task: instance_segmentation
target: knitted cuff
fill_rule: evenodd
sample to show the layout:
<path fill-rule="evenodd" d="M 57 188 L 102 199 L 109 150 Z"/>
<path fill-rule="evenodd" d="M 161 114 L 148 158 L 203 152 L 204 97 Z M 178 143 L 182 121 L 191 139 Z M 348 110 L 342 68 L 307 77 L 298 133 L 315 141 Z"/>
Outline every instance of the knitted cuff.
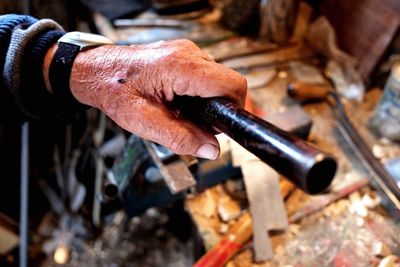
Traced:
<path fill-rule="evenodd" d="M 7 15 L 1 15 L 0 18 L 0 70 L 3 70 L 3 68 L 6 56 L 6 52 L 8 49 L 11 38 L 12 33 L 15 27 L 22 24 L 25 25 L 30 26 L 38 21 L 38 20 L 32 17 L 28 16 L 16 15 L 11 14 Z"/>
<path fill-rule="evenodd" d="M 43 19 L 24 29 L 24 25 L 20 25 L 14 29 L 11 39 L 9 47 L 7 52 L 6 59 L 4 66 L 3 74 L 4 80 L 6 86 L 11 92 L 15 94 L 20 87 L 21 81 L 21 71 L 22 61 L 23 55 L 30 43 L 32 39 L 39 34 L 45 31 L 54 30 L 58 30 L 63 31 L 62 27 L 52 20 L 48 19 Z"/>
<path fill-rule="evenodd" d="M 25 118 L 21 111 L 18 109 L 15 103 L 15 99 L 9 90 L 6 90 L 3 77 L 3 69 L 5 62 L 5 60 L 9 45 L 14 28 L 21 24 L 29 26 L 37 22 L 38 20 L 30 16 L 19 15 L 11 14 L 6 15 L 0 15 L 0 98 L 1 102 L 0 109 L 0 122 L 2 125 L 9 124 L 16 124 L 21 122 L 25 120 Z"/>
<path fill-rule="evenodd" d="M 45 55 L 52 45 L 56 43 L 59 38 L 65 33 L 63 31 L 52 30 L 37 35 L 34 39 L 32 39 L 23 56 L 21 62 L 20 81 L 21 79 L 20 87 L 15 92 L 17 102 L 22 111 L 31 119 L 42 119 L 40 120 L 54 119 L 60 117 L 63 112 L 60 105 L 59 106 L 53 95 L 48 92 L 45 85 L 42 70 Z"/>

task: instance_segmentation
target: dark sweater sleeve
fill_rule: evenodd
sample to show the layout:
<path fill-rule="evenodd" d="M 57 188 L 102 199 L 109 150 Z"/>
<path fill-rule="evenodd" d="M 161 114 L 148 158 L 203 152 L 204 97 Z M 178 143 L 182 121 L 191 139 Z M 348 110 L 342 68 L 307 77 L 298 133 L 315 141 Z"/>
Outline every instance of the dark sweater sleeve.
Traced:
<path fill-rule="evenodd" d="M 6 58 L 7 53 L 11 38 L 12 32 L 14 28 L 21 24 L 30 25 L 34 24 L 37 20 L 33 18 L 28 16 L 10 15 L 4 15 L 0 17 L 0 69 L 1 73 L 0 78 L 0 124 L 4 124 L 15 123 L 21 122 L 24 118 L 23 114 L 20 111 L 16 104 L 16 102 L 12 95 L 10 91 L 7 90 L 4 82 L 3 75 L 2 75 Z"/>
<path fill-rule="evenodd" d="M 63 29 L 56 22 L 47 19 L 39 20 L 29 16 L 17 15 L 4 15 L 0 17 L 0 68 L 1 72 L 0 81 L 0 125 L 18 123 L 27 120 L 52 120 L 66 117 L 66 111 L 61 109 L 55 98 L 46 90 L 43 79 L 42 68 L 44 57 L 49 48 L 64 34 Z"/>

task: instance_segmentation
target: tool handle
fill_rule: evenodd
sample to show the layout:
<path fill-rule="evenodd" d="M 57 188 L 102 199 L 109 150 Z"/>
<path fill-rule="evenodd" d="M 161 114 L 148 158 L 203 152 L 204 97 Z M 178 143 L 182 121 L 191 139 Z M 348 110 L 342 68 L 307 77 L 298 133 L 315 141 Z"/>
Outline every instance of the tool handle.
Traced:
<path fill-rule="evenodd" d="M 326 99 L 331 90 L 329 86 L 313 84 L 297 81 L 290 83 L 287 88 L 287 92 L 290 97 L 297 100 L 301 102 L 316 101 L 321 101 Z"/>
<path fill-rule="evenodd" d="M 252 223 L 252 219 L 249 213 L 245 212 L 231 227 L 228 233 L 214 246 L 195 263 L 192 267 L 220 267 L 225 266 L 228 261 L 242 248 L 245 243 L 249 240 L 253 233 Z"/>
<path fill-rule="evenodd" d="M 323 152 L 310 144 L 291 134 L 282 130 L 246 111 L 230 101 L 222 98 L 206 98 L 182 96 L 177 96 L 175 101 L 176 105 L 180 110 L 184 116 L 192 121 L 218 130 L 226 134 L 281 174 L 286 177 L 296 185 L 307 193 L 314 194 L 324 191 L 330 184 L 334 176 L 336 169 L 336 161 L 329 155 Z"/>

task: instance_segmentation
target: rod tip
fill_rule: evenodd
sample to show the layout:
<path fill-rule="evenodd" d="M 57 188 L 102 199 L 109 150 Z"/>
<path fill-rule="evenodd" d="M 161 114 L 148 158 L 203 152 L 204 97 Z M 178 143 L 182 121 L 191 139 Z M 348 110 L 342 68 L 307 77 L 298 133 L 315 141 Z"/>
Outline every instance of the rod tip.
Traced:
<path fill-rule="evenodd" d="M 333 157 L 323 154 L 318 154 L 315 158 L 315 162 L 308 174 L 306 188 L 307 186 L 307 192 L 311 194 L 316 194 L 324 192 L 330 185 L 335 175 L 337 167 L 337 162 Z"/>

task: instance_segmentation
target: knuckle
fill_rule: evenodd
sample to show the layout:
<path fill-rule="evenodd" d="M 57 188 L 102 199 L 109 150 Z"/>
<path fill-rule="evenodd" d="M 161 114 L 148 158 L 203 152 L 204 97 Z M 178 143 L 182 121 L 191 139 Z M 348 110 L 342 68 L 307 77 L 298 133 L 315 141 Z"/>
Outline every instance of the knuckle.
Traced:
<path fill-rule="evenodd" d="M 195 51 L 197 52 L 202 51 L 193 41 L 186 39 L 178 39 L 180 40 L 176 40 L 175 43 L 182 51 L 188 53 L 188 52 L 191 53 Z"/>
<path fill-rule="evenodd" d="M 242 75 L 238 74 L 237 77 L 237 79 L 235 79 L 236 83 L 236 86 L 233 88 L 235 88 L 232 93 L 233 93 L 233 97 L 240 105 L 244 105 L 245 97 L 246 99 L 247 87 L 247 80 Z"/>
<path fill-rule="evenodd" d="M 186 39 L 179 39 L 175 41 L 184 46 L 188 46 L 197 47 L 197 46 L 193 41 Z"/>
<path fill-rule="evenodd" d="M 247 81 L 245 77 L 238 73 L 237 74 L 234 80 L 233 78 L 234 84 L 233 88 L 234 88 L 232 93 L 241 98 L 242 97 L 246 95 L 247 89 Z"/>
<path fill-rule="evenodd" d="M 245 77 L 243 75 L 239 74 L 238 79 L 238 86 L 240 91 L 245 92 L 246 92 L 247 88 L 247 81 Z"/>

